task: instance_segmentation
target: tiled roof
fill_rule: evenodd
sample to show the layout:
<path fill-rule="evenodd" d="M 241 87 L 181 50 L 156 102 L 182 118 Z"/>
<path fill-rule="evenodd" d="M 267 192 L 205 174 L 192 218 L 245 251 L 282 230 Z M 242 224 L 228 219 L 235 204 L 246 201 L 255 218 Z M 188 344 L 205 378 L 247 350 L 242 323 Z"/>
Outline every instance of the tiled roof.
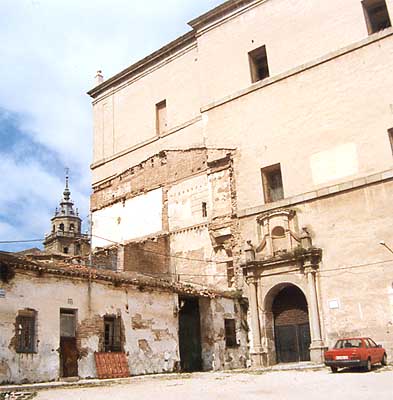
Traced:
<path fill-rule="evenodd" d="M 134 286 L 142 290 L 146 288 L 153 290 L 157 289 L 181 294 L 212 298 L 219 297 L 236 298 L 240 296 L 239 292 L 231 291 L 219 291 L 209 288 L 201 287 L 196 287 L 190 284 L 179 282 L 174 282 L 166 280 L 133 273 L 121 272 L 92 268 L 85 265 L 71 264 L 64 261 L 57 261 L 50 263 L 46 263 L 35 261 L 10 253 L 0 252 L 0 270 L 4 265 L 13 268 L 16 272 L 19 270 L 31 271 L 40 274 L 45 274 L 64 277 L 65 278 L 76 278 L 101 282 L 113 283 L 115 286 L 126 285 Z"/>

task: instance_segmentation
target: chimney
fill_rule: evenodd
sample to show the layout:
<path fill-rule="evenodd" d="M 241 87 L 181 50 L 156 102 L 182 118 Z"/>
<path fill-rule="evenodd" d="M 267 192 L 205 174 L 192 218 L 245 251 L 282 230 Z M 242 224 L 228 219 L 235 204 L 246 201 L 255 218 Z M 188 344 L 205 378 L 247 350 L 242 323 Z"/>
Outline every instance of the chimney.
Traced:
<path fill-rule="evenodd" d="M 100 85 L 102 82 L 103 84 L 104 78 L 101 70 L 98 70 L 96 74 L 95 79 L 96 85 Z"/>

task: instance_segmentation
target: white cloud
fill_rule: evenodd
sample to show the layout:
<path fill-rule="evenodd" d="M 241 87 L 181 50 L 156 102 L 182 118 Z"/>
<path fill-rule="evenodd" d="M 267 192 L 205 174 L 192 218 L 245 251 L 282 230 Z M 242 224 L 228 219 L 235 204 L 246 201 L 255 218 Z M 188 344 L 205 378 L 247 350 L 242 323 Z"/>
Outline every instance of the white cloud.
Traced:
<path fill-rule="evenodd" d="M 72 183 L 73 194 L 79 206 L 87 213 L 90 182 L 89 165 L 91 161 L 92 123 L 90 100 L 86 93 L 94 84 L 93 79 L 96 69 L 103 69 L 106 78 L 114 74 L 188 30 L 187 21 L 222 2 L 218 0 L 164 0 L 147 0 L 143 2 L 128 0 L 2 0 L 0 19 L 0 107 L 23 116 L 19 122 L 22 130 L 36 142 L 41 143 L 63 163 L 71 168 L 75 178 Z M 8 220 L 10 209 L 24 200 L 24 212 L 31 213 L 35 216 L 35 221 L 17 231 L 22 238 L 31 233 L 47 230 L 51 212 L 56 205 L 63 189 L 62 181 L 38 159 L 34 161 L 17 162 L 17 154 L 9 153 L 5 158 L 2 154 L 0 190 L 0 218 L 7 219 L 7 226 L 0 229 L 0 236 L 15 235 L 11 228 L 17 223 Z"/>

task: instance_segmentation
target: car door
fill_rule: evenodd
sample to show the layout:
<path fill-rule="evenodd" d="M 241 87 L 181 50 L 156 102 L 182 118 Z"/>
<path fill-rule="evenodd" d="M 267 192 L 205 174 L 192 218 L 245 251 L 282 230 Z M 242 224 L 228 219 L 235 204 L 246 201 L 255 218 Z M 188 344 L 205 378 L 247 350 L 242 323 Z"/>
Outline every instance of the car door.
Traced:
<path fill-rule="evenodd" d="M 372 364 L 376 363 L 377 361 L 376 347 L 375 343 L 372 342 L 371 339 L 368 338 L 364 340 L 367 342 L 367 345 L 371 360 Z"/>
<path fill-rule="evenodd" d="M 381 361 L 383 354 L 383 349 L 379 347 L 378 346 L 371 338 L 368 338 L 368 340 L 370 344 L 373 355 L 372 362 L 374 363 L 378 363 Z"/>

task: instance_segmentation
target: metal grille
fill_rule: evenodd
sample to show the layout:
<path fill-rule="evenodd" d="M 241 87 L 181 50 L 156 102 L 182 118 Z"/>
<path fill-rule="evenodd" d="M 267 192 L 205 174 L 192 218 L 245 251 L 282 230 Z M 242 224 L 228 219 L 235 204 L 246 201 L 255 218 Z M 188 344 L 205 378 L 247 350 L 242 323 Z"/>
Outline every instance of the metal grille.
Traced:
<path fill-rule="evenodd" d="M 31 353 L 35 352 L 35 316 L 18 316 L 16 320 L 18 338 L 17 349 L 17 353 Z"/>

